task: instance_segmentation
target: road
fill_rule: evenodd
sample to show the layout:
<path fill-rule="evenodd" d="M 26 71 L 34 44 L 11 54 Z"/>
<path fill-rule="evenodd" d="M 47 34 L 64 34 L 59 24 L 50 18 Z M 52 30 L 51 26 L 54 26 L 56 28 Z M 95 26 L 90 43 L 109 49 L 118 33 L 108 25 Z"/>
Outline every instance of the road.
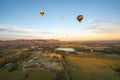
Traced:
<path fill-rule="evenodd" d="M 64 64 L 63 65 L 64 62 L 62 57 L 60 58 L 59 59 L 60 63 L 62 66 L 64 70 L 67 80 L 71 80 L 69 75 Z"/>

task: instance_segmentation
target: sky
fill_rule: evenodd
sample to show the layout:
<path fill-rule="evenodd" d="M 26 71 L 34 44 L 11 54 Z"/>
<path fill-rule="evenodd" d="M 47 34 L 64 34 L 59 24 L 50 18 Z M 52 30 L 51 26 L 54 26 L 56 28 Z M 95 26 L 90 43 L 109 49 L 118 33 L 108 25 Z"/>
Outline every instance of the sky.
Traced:
<path fill-rule="evenodd" d="M 120 40 L 120 0 L 0 0 L 0 40 L 5 40 L 24 39 L 57 39 L 65 41 L 78 41 L 97 40 Z M 77 17 L 79 15 L 83 15 L 83 19 L 80 24 L 80 22 L 78 22 Z M 41 10 L 44 10 L 45 13 L 44 16 L 41 16 L 40 13 Z M 64 16 L 64 18 L 63 19 L 60 17 Z"/>

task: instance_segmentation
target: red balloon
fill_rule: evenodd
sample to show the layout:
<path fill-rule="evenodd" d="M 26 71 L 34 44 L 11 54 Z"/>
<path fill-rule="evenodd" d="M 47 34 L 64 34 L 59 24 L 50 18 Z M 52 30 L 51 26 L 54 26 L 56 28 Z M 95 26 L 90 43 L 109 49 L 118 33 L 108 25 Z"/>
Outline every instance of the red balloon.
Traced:
<path fill-rule="evenodd" d="M 29 42 L 31 45 L 32 41 L 33 40 L 28 40 L 28 44 Z"/>

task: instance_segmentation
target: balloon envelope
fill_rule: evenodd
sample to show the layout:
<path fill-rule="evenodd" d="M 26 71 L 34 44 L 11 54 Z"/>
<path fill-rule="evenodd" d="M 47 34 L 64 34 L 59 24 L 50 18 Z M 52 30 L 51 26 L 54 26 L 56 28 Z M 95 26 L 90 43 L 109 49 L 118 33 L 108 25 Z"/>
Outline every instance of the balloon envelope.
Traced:
<path fill-rule="evenodd" d="M 81 22 L 83 18 L 83 15 L 78 15 L 77 18 L 78 21 Z"/>
<path fill-rule="evenodd" d="M 29 42 L 31 45 L 32 41 L 33 40 L 28 40 L 28 44 Z"/>
<path fill-rule="evenodd" d="M 61 16 L 62 19 L 64 19 L 64 16 Z"/>
<path fill-rule="evenodd" d="M 44 11 L 42 9 L 40 12 L 41 17 L 42 16 L 44 15 Z"/>

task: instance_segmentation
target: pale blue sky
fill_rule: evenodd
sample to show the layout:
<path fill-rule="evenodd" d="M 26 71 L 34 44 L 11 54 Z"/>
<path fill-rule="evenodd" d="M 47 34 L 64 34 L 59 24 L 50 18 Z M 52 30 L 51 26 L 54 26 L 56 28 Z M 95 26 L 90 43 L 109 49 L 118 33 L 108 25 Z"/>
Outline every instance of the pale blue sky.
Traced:
<path fill-rule="evenodd" d="M 98 40 L 102 38 L 105 39 L 120 39 L 120 31 L 118 28 L 120 27 L 119 22 L 120 24 L 120 0 L 0 0 L 0 36 L 2 40 L 7 39 L 19 39 L 23 38 L 38 39 L 51 39 L 51 38 L 63 40 Z M 78 22 L 76 18 L 76 17 L 81 14 L 85 17 L 84 18 L 81 23 Z M 45 15 L 44 16 L 40 16 L 39 12 L 41 11 L 39 10 L 43 10 L 45 11 Z M 110 35 L 117 36 L 115 37 L 109 38 Z M 64 19 L 61 18 L 61 16 L 64 16 Z"/>

